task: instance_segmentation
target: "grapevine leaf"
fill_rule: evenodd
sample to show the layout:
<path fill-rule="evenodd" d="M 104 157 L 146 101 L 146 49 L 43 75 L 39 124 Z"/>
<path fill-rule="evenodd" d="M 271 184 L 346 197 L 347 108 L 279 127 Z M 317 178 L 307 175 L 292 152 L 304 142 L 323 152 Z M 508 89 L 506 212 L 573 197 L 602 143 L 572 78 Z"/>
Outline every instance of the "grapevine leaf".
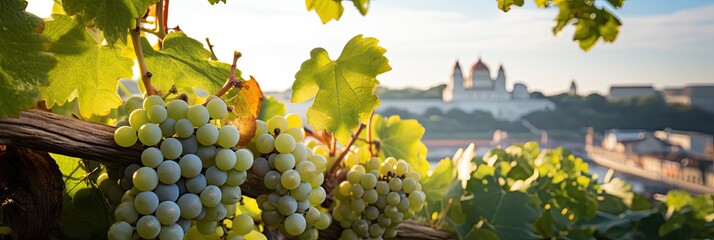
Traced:
<path fill-rule="evenodd" d="M 377 75 L 392 70 L 384 54 L 386 50 L 378 45 L 378 40 L 374 38 L 364 38 L 361 34 L 350 40 L 345 46 L 338 60 L 331 60 L 326 50 L 322 48 L 316 48 L 311 51 L 311 58 L 303 63 L 300 70 L 296 74 L 296 79 L 292 86 L 292 102 L 303 102 L 314 97 L 314 101 L 307 112 L 308 123 L 314 126 L 316 130 L 325 130 L 335 134 L 336 139 L 342 144 L 346 144 L 351 136 L 351 130 L 356 128 L 360 123 L 366 123 L 373 111 L 379 104 L 379 100 L 374 92 L 379 82 L 376 78 Z"/>
<path fill-rule="evenodd" d="M 427 197 L 426 200 L 427 213 L 430 218 L 434 212 L 435 213 L 441 214 L 446 211 L 449 200 L 460 196 L 462 191 L 450 191 L 453 185 L 458 185 L 458 190 L 461 190 L 461 185 L 460 181 L 456 181 L 456 169 L 451 159 L 445 158 L 440 161 L 437 166 L 433 169 L 432 174 L 422 181 L 422 189 Z"/>
<path fill-rule="evenodd" d="M 258 119 L 265 121 L 266 121 L 272 117 L 278 115 L 285 115 L 286 111 L 286 109 L 285 104 L 276 99 L 272 96 L 267 96 L 269 97 L 264 98 L 264 100 L 259 113 Z"/>
<path fill-rule="evenodd" d="M 230 124 L 235 126 L 239 129 L 240 135 L 240 140 L 237 146 L 246 146 L 255 135 L 256 123 L 255 124 L 263 99 L 263 94 L 256 80 L 251 76 L 250 80 L 242 81 L 238 87 L 232 88 L 228 95 L 233 97 L 229 98 L 228 102 L 232 103 L 233 110 L 229 116 L 231 119 Z"/>
<path fill-rule="evenodd" d="M 42 97 L 49 108 L 55 105 L 61 106 L 77 97 L 80 114 L 87 119 L 93 115 L 103 116 L 109 114 L 112 108 L 118 108 L 122 103 L 117 91 L 118 80 L 123 77 L 132 77 L 133 60 L 120 56 L 121 50 L 117 44 L 112 47 L 100 44 L 91 36 L 80 19 L 56 14 L 53 21 L 47 22 L 45 33 L 52 41 L 49 51 L 58 59 L 58 65 L 49 72 L 50 86 L 41 88 Z"/>
<path fill-rule="evenodd" d="M 66 12 L 72 15 L 78 14 L 83 16 L 84 20 L 94 20 L 98 28 L 102 30 L 107 41 L 112 44 L 120 39 L 125 43 L 127 39 L 128 29 L 133 27 L 135 19 L 144 15 L 148 9 L 149 5 L 153 4 L 157 0 L 64 0 L 63 5 Z"/>
<path fill-rule="evenodd" d="M 420 140 L 425 132 L 425 128 L 415 119 L 408 119 L 402 120 L 397 114 L 386 119 L 380 115 L 375 115 L 372 119 L 372 129 L 373 139 L 379 141 L 381 146 L 380 157 L 393 157 L 399 159 L 403 159 L 409 163 L 413 169 L 421 175 L 426 176 L 427 172 L 430 168 L 430 165 L 426 158 L 428 150 L 424 143 Z"/>
<path fill-rule="evenodd" d="M 337 20 L 341 17 L 344 10 L 343 5 L 342 7 L 341 1 L 333 0 L 306 0 L 306 7 L 308 11 L 316 10 L 315 11 L 322 21 L 323 25 L 332 20 Z M 354 1 L 360 1 L 356 0 Z"/>
<path fill-rule="evenodd" d="M 102 239 L 106 238 L 106 232 L 108 228 L 112 223 L 111 219 L 113 215 L 110 209 L 106 204 L 104 197 L 92 180 L 101 173 L 98 163 L 86 161 L 76 158 L 55 154 L 51 154 L 57 163 L 62 173 L 65 187 L 65 193 L 63 198 L 62 217 L 63 237 L 71 239 Z"/>
<path fill-rule="evenodd" d="M 461 203 L 464 210 L 467 214 L 467 220 L 465 225 L 471 230 L 473 225 L 482 220 L 485 222 L 483 227 L 493 230 L 498 237 L 503 240 L 514 239 L 536 239 L 537 237 L 532 231 L 532 227 L 531 223 L 540 216 L 539 210 L 535 208 L 533 199 L 523 192 L 513 191 L 503 191 L 495 177 L 491 176 L 487 176 L 481 179 L 471 178 L 467 184 L 466 191 L 471 194 L 469 198 L 463 198 Z"/>
<path fill-rule="evenodd" d="M 227 0 L 208 0 L 208 2 L 212 5 L 218 4 L 219 2 L 223 2 L 225 5 L 226 1 Z"/>
<path fill-rule="evenodd" d="M 153 75 L 151 80 L 153 85 L 163 91 L 170 89 L 172 85 L 176 86 L 179 92 L 187 93 L 191 104 L 201 104 L 204 102 L 198 102 L 200 96 L 194 91 L 200 89 L 212 94 L 221 88 L 230 72 L 230 64 L 209 60 L 210 52 L 204 48 L 202 43 L 188 37 L 183 32 L 173 32 L 164 37 L 162 49 L 158 50 L 154 49 L 146 39 L 142 38 L 142 48 L 146 62 L 150 69 Z M 236 76 L 240 76 L 241 72 L 236 69 Z"/>
<path fill-rule="evenodd" d="M 498 0 L 498 6 L 502 11 L 507 12 L 510 10 L 512 5 L 515 5 L 520 7 L 523 6 L 524 2 L 524 0 Z"/>
<path fill-rule="evenodd" d="M 44 52 L 44 45 L 47 39 L 37 32 L 42 26 L 42 19 L 24 11 L 26 1 L 16 0 L 5 0 L 0 2 L 0 50 L 0 93 L 0 118 L 6 116 L 17 116 L 21 110 L 32 107 L 38 99 L 39 93 L 37 86 L 48 84 L 48 72 L 55 64 L 55 60 L 48 54 Z"/>
<path fill-rule="evenodd" d="M 672 190 L 667 193 L 667 197 L 665 202 L 668 207 L 669 208 L 673 208 L 673 210 L 678 211 L 679 211 L 690 203 L 691 199 L 692 199 L 690 194 L 687 191 L 683 190 Z"/>
<path fill-rule="evenodd" d="M 353 2 L 355 6 L 363 16 L 367 14 L 370 3 L 370 0 L 353 0 Z"/>

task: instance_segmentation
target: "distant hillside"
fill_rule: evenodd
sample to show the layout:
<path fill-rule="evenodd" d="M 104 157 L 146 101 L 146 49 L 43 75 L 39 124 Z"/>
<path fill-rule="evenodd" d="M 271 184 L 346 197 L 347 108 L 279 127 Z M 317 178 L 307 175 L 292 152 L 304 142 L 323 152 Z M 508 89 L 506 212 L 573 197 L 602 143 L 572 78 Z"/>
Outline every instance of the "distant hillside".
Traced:
<path fill-rule="evenodd" d="M 441 84 L 425 90 L 412 88 L 398 89 L 391 89 L 384 87 L 377 87 L 376 94 L 382 99 L 441 99 L 443 90 L 446 86 L 446 84 Z"/>

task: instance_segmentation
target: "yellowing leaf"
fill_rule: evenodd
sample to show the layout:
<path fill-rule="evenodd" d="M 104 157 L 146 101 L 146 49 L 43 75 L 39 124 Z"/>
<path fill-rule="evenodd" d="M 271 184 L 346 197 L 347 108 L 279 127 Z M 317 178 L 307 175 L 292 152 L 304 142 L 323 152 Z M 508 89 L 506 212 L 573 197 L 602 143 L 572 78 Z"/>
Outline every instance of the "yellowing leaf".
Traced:
<path fill-rule="evenodd" d="M 323 23 L 324 24 L 332 20 L 339 20 L 344 10 L 343 5 L 342 7 L 341 1 L 333 0 L 306 0 L 306 6 L 308 11 L 314 10 L 318 15 Z"/>
<path fill-rule="evenodd" d="M 54 15 L 55 20 L 46 23 L 45 33 L 52 41 L 49 51 L 59 60 L 57 66 L 49 72 L 50 86 L 41 88 L 42 97 L 49 108 L 55 105 L 61 106 L 77 96 L 80 114 L 86 118 L 96 115 L 101 116 L 108 115 L 111 109 L 121 106 L 121 100 L 117 92 L 118 80 L 123 77 L 127 78 L 132 76 L 133 60 L 120 56 L 121 50 L 119 44 L 112 47 L 98 44 L 84 26 L 81 19 L 61 15 Z"/>
<path fill-rule="evenodd" d="M 292 86 L 292 102 L 303 102 L 314 97 L 314 101 L 307 112 L 308 123 L 314 126 L 316 130 L 325 130 L 335 134 L 337 140 L 342 144 L 346 144 L 351 136 L 351 130 L 355 129 L 360 123 L 366 123 L 373 111 L 379 104 L 379 100 L 374 92 L 379 82 L 376 78 L 377 75 L 392 70 L 384 54 L 386 50 L 378 45 L 378 40 L 374 38 L 364 38 L 360 34 L 348 42 L 337 60 L 331 60 L 326 50 L 321 48 L 317 48 L 311 51 L 311 58 L 303 63 L 300 70 L 296 74 L 296 79 Z"/>
<path fill-rule="evenodd" d="M 234 119 L 229 123 L 237 127 L 240 133 L 240 140 L 237 146 L 246 146 L 255 135 L 256 123 L 255 124 L 263 99 L 263 94 L 256 80 L 251 76 L 250 80 L 241 82 L 239 86 L 232 89 L 229 93 L 234 96 L 227 101 L 228 102 L 232 103 L 233 109 L 229 117 Z"/>
<path fill-rule="evenodd" d="M 0 96 L 0 118 L 9 115 L 16 116 L 23 109 L 33 107 L 39 96 L 38 86 L 48 84 L 48 72 L 55 64 L 53 58 L 44 51 L 44 44 L 48 41 L 37 32 L 42 23 L 41 19 L 29 13 L 24 11 L 25 1 L 17 0 L 2 0 L 0 4 L 0 50 Z"/>
<path fill-rule="evenodd" d="M 417 120 L 411 119 L 403 120 L 397 115 L 386 118 L 379 115 L 375 115 L 372 120 L 372 127 L 373 139 L 379 141 L 381 146 L 380 157 L 394 157 L 398 159 L 403 159 L 409 163 L 413 169 L 421 175 L 426 176 L 427 172 L 430 168 L 430 165 L 426 158 L 428 150 L 421 139 L 426 130 Z"/>

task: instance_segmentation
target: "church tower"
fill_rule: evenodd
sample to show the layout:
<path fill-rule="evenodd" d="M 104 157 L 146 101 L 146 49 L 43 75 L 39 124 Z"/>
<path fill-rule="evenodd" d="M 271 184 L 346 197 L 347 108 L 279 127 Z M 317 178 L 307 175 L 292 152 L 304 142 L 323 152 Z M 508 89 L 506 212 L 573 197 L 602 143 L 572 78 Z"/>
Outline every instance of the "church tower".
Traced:
<path fill-rule="evenodd" d="M 506 91 L 506 82 L 505 71 L 503 66 L 502 64 L 499 68 L 497 78 L 496 76 L 495 82 L 495 86 L 494 90 L 498 93 L 505 93 Z"/>
<path fill-rule="evenodd" d="M 464 93 L 464 79 L 462 71 L 460 65 L 459 61 L 457 60 L 454 66 L 451 78 L 449 83 L 443 91 L 442 96 L 443 101 L 448 102 L 461 98 Z"/>
<path fill-rule="evenodd" d="M 577 87 L 574 79 L 572 80 L 571 81 L 571 82 L 569 90 L 568 95 L 575 96 L 577 95 Z"/>

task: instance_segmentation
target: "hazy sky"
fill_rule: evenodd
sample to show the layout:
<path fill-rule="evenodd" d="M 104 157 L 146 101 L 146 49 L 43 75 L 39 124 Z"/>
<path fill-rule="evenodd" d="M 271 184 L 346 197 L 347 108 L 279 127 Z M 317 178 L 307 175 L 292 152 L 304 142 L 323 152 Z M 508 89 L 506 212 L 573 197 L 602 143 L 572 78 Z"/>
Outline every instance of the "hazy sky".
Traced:
<path fill-rule="evenodd" d="M 344 2 L 345 12 L 341 20 L 323 25 L 315 13 L 306 11 L 303 0 L 228 0 L 228 4 L 209 5 L 206 0 L 174 1 L 170 4 L 169 26 L 179 25 L 189 36 L 199 40 L 210 37 L 219 59 L 229 62 L 234 49 L 244 53 L 238 64 L 245 76 L 254 75 L 265 91 L 289 89 L 301 62 L 309 58 L 310 49 L 324 46 L 335 60 L 345 43 L 357 34 L 379 38 L 381 46 L 385 47 L 393 70 L 377 77 L 384 86 L 400 88 L 409 86 L 423 88 L 446 82 L 449 78 L 455 59 L 468 69 L 481 55 L 494 74 L 500 63 L 504 63 L 509 90 L 514 82 L 525 82 L 530 89 L 552 93 L 564 91 L 569 85 L 571 79 L 575 79 L 581 92 L 599 91 L 605 93 L 611 84 L 632 84 L 653 83 L 656 87 L 675 86 L 696 83 L 714 84 L 714 2 L 707 0 L 627 0 L 623 9 L 616 12 L 624 24 L 615 44 L 598 43 L 590 52 L 583 52 L 572 39 L 573 26 L 556 36 L 551 31 L 556 9 L 535 9 L 533 1 L 527 0 L 527 7 L 514 9 L 507 13 L 498 11 L 495 0 L 373 0 L 368 14 L 363 18 L 349 2 Z M 43 17 L 48 17 L 52 0 L 30 0 L 29 11 Z"/>

